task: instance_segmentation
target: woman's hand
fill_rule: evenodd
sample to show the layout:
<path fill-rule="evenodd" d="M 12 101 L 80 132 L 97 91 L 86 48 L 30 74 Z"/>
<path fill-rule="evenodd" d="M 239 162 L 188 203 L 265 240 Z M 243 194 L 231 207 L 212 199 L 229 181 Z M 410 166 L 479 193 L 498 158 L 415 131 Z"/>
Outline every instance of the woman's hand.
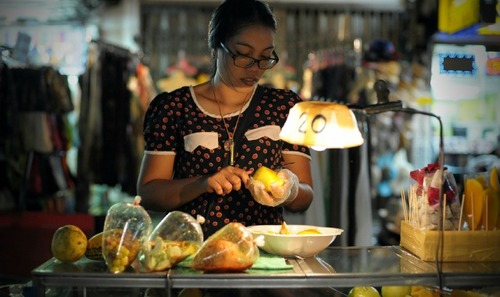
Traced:
<path fill-rule="evenodd" d="M 299 182 L 298 178 L 294 173 L 287 169 L 282 169 L 278 171 L 278 176 L 284 181 L 283 184 L 276 183 L 272 183 L 270 186 L 271 192 L 266 191 L 264 184 L 260 181 L 250 178 L 247 187 L 251 193 L 253 197 L 258 203 L 268 206 L 276 206 L 282 204 L 288 204 L 294 201 L 297 196 L 299 189 Z"/>
<path fill-rule="evenodd" d="M 240 168 L 232 166 L 227 166 L 222 169 L 218 172 L 211 175 L 206 179 L 206 188 L 207 192 L 212 193 L 214 192 L 218 194 L 223 196 L 230 193 L 231 191 L 235 190 L 237 191 L 241 189 L 242 185 L 246 185 L 250 178 L 248 172 Z"/>

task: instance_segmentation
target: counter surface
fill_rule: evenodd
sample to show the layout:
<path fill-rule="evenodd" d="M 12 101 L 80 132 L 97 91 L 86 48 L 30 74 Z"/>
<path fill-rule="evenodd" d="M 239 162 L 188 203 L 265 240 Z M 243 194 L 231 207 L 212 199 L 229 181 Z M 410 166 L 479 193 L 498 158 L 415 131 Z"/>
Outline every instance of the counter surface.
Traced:
<path fill-rule="evenodd" d="M 37 289 L 39 296 L 43 296 L 47 287 L 100 288 L 106 287 L 125 288 L 188 288 L 192 287 L 203 288 L 313 288 L 330 287 L 344 288 L 356 286 L 416 285 L 454 287 L 471 287 L 498 286 L 500 281 L 500 262 L 464 262 L 442 263 L 441 268 L 442 273 L 438 274 L 436 263 L 422 261 L 399 246 L 375 246 L 373 247 L 329 247 L 315 257 L 304 259 L 286 259 L 294 267 L 289 270 L 255 270 L 251 269 L 241 273 L 205 273 L 187 268 L 175 268 L 164 272 L 148 273 L 140 273 L 131 268 L 122 273 L 114 274 L 109 272 L 104 262 L 92 261 L 84 258 L 73 264 L 63 264 L 52 258 L 32 271 L 34 285 Z"/>

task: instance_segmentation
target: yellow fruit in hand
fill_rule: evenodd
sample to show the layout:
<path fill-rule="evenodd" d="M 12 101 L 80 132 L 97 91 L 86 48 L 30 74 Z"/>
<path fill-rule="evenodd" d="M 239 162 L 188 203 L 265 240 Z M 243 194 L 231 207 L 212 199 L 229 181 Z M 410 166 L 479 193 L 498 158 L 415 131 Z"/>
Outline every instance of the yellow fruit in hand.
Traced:
<path fill-rule="evenodd" d="M 376 288 L 368 286 L 356 286 L 358 287 L 353 287 L 349 292 L 347 296 L 350 297 L 381 297 L 380 293 L 378 292 Z"/>
<path fill-rule="evenodd" d="M 271 192 L 271 185 L 275 183 L 278 185 L 282 185 L 285 181 L 277 175 L 277 172 L 267 167 L 263 166 L 259 168 L 258 168 L 253 175 L 254 180 L 256 180 L 261 181 L 264 185 L 266 191 Z"/>
<path fill-rule="evenodd" d="M 76 261 L 83 257 L 87 249 L 88 242 L 85 233 L 78 227 L 74 225 L 66 225 L 57 229 L 54 233 L 52 238 L 51 247 L 52 253 L 55 258 L 60 261 L 66 263 L 71 263 Z"/>
<path fill-rule="evenodd" d="M 384 297 L 403 297 L 411 295 L 411 286 L 383 286 L 381 289 L 381 296 Z"/>

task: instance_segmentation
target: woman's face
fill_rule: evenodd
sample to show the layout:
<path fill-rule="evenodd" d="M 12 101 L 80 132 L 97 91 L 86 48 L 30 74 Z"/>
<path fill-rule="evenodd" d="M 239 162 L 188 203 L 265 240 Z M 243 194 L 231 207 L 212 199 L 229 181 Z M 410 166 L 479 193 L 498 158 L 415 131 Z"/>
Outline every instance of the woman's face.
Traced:
<path fill-rule="evenodd" d="M 225 47 L 232 53 L 238 55 L 243 55 L 251 57 L 255 59 L 271 58 L 274 50 L 274 40 L 275 34 L 272 29 L 261 25 L 254 25 L 242 29 L 238 34 L 227 40 Z M 266 70 L 258 68 L 258 62 L 248 68 L 242 68 L 235 65 L 231 54 L 227 53 L 224 49 L 219 48 L 217 54 L 217 69 L 216 76 L 218 76 L 229 86 L 237 88 L 253 87 L 261 78 Z"/>

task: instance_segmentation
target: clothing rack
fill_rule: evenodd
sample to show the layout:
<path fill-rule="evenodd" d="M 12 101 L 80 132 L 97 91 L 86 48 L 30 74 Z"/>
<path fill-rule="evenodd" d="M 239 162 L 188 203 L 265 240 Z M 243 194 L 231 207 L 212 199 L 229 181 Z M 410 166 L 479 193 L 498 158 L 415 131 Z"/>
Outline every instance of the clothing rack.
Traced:
<path fill-rule="evenodd" d="M 133 54 L 129 49 L 113 44 L 100 40 L 91 40 L 91 43 L 98 45 L 101 49 L 104 49 L 114 53 L 126 56 L 129 55 Z"/>
<path fill-rule="evenodd" d="M 43 164 L 50 164 L 54 174 L 54 185 L 66 184 L 61 189 L 67 189 L 71 182 L 65 172 L 57 170 L 65 167 L 64 150 L 70 141 L 65 134 L 64 122 L 59 117 L 73 109 L 69 91 L 63 83 L 63 78 L 57 70 L 51 66 L 38 66 L 18 61 L 2 51 L 9 51 L 9 48 L 2 46 L 1 63 L 2 61 L 1 71 L 8 71 L 11 80 L 8 87 L 13 89 L 5 98 L 16 102 L 9 114 L 16 115 L 12 118 L 18 121 L 15 135 L 6 140 L 6 146 L 0 148 L 0 155 L 3 155 L 5 149 L 14 143 L 22 147 L 13 152 L 11 148 L 7 154 L 0 159 L 9 158 L 11 165 L 17 162 L 19 166 L 8 170 L 15 170 L 20 176 L 20 184 L 12 187 L 17 192 L 12 196 L 17 196 L 16 207 L 19 211 L 27 210 L 30 181 L 36 156 L 54 157 L 61 162 L 50 160 Z M 27 131 L 27 127 L 32 127 L 35 122 L 41 124 L 36 127 L 45 127 L 35 132 Z M 51 116 L 49 121 L 37 121 L 43 118 L 33 114 L 46 113 Z M 40 97 L 43 103 L 33 100 L 26 100 L 22 98 L 34 98 L 35 95 Z M 28 136 L 31 141 L 26 142 L 26 133 L 36 133 L 37 137 Z M 41 76 L 50 78 L 50 88 L 48 82 L 40 82 Z M 41 136 L 40 131 L 47 131 L 45 128 L 50 130 L 51 135 Z M 53 142 L 53 150 L 48 150 L 48 139 Z M 41 194 L 47 189 L 44 183 Z M 18 137 L 24 140 L 18 141 L 12 139 Z M 67 96 L 63 95 L 64 90 L 68 91 Z M 28 117 L 33 121 L 27 121 Z M 43 123 L 49 123 L 46 127 Z M 43 173 L 44 178 L 48 177 Z"/>
<path fill-rule="evenodd" d="M 144 64 L 147 59 L 145 55 L 142 51 L 134 52 L 124 47 L 101 40 L 97 39 L 94 39 L 89 42 L 96 45 L 102 50 L 105 50 L 111 53 L 118 55 L 118 56 L 129 57 L 133 59 L 139 59 L 137 60 Z"/>

